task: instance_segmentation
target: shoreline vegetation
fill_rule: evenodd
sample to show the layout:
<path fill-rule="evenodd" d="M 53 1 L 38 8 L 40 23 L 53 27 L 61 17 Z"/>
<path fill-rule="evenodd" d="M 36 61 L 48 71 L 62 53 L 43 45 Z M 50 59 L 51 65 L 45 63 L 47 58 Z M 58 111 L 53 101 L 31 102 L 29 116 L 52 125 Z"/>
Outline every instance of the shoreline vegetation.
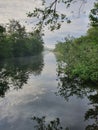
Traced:
<path fill-rule="evenodd" d="M 58 61 L 62 62 L 62 64 L 66 63 L 66 66 L 62 68 L 63 67 L 59 66 L 58 70 L 63 72 L 71 79 L 79 78 L 81 81 L 86 82 L 90 81 L 96 83 L 97 83 L 98 79 L 98 36 L 98 27 L 91 27 L 88 31 L 86 35 L 79 38 L 74 38 L 70 37 L 65 39 L 65 42 L 59 42 L 56 44 L 54 52 L 59 53 L 55 56 L 57 56 Z"/>
<path fill-rule="evenodd" d="M 94 7 L 91 11 L 90 15 L 89 16 L 91 22 L 90 24 L 90 28 L 88 30 L 86 35 L 84 36 L 78 37 L 80 38 L 75 38 L 71 37 L 65 38 L 65 41 L 63 42 L 58 42 L 55 47 L 54 51 L 60 53 L 57 56 L 58 61 L 62 61 L 62 64 L 66 63 L 66 66 L 62 68 L 61 66 L 58 66 L 58 71 L 61 71 L 66 74 L 69 79 L 74 79 L 78 78 L 80 80 L 84 82 L 90 82 L 97 83 L 98 79 L 98 17 L 96 16 L 98 12 L 98 2 L 96 3 L 95 3 Z"/>
<path fill-rule="evenodd" d="M 0 25 L 0 59 L 11 58 L 15 57 L 32 56 L 40 54 L 43 50 L 44 49 L 44 45 L 42 44 L 44 44 L 41 33 L 36 31 L 32 32 L 26 32 L 25 26 L 22 26 L 18 21 L 12 20 L 5 26 L 4 25 Z"/>
<path fill-rule="evenodd" d="M 90 81 L 96 83 L 97 83 L 98 79 L 98 36 L 98 27 L 93 27 L 89 29 L 86 36 L 82 36 L 79 38 L 75 38 L 69 37 L 71 38 L 66 38 L 65 42 L 60 42 L 56 44 L 54 52 L 58 53 L 57 56 L 58 61 L 62 61 L 62 64 L 66 63 L 66 66 L 62 68 L 62 67 L 57 68 L 59 69 L 60 72 L 62 70 L 70 79 L 74 79 L 77 78 L 82 79 L 80 80 L 84 82 L 86 81 Z"/>

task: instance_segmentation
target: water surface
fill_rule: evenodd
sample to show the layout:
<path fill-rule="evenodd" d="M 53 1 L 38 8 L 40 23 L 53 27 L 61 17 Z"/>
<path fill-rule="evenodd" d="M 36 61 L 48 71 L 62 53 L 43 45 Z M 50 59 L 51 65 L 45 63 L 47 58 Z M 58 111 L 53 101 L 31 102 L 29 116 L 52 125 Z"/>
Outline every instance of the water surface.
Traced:
<path fill-rule="evenodd" d="M 35 116 L 39 117 L 46 116 L 47 121 L 53 120 L 57 117 L 59 117 L 63 126 L 68 127 L 72 130 L 85 130 L 85 128 L 90 124 L 91 126 L 92 122 L 90 121 L 85 121 L 85 115 L 90 108 L 90 100 L 87 95 L 89 95 L 90 95 L 88 88 L 84 90 L 84 89 L 79 90 L 79 92 L 82 91 L 84 95 L 81 99 L 79 96 L 75 91 L 75 90 L 78 91 L 78 89 L 74 88 L 74 94 L 72 90 L 67 86 L 68 88 L 66 92 L 66 86 L 64 89 L 60 86 L 58 86 L 58 82 L 59 82 L 57 74 L 57 63 L 55 55 L 51 52 L 45 52 L 42 55 L 33 57 L 19 58 L 14 59 L 1 62 L 0 67 L 0 130 L 34 130 L 33 125 L 34 127 L 34 123 L 31 118 L 31 117 Z M 71 91 L 72 93 L 67 99 L 66 95 L 68 95 Z M 92 94 L 95 95 L 95 92 Z M 86 96 L 85 93 L 87 94 Z"/>

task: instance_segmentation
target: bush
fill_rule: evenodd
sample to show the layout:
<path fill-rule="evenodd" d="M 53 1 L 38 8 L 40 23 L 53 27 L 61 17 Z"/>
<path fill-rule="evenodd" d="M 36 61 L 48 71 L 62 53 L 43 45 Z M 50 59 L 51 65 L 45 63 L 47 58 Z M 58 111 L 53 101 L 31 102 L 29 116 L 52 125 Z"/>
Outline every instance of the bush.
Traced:
<path fill-rule="evenodd" d="M 96 36 L 92 33 L 91 32 L 92 37 L 91 39 L 90 33 L 85 36 L 83 36 L 79 38 L 73 39 L 69 39 L 69 42 L 68 39 L 66 43 L 66 41 L 62 43 L 58 43 L 55 50 L 59 52 L 62 56 L 61 59 L 62 61 L 67 63 L 67 65 L 65 69 L 64 67 L 64 71 L 70 78 L 74 78 L 77 77 L 84 81 L 86 81 L 90 80 L 96 82 L 98 81 L 98 47 L 97 38 L 95 39 L 96 38 L 92 38 Z M 89 30 L 92 32 L 98 32 L 98 31 L 95 30 L 98 28 L 93 28 Z M 96 34 L 97 36 L 98 34 L 98 33 Z M 91 31 L 92 30 L 94 31 Z"/>

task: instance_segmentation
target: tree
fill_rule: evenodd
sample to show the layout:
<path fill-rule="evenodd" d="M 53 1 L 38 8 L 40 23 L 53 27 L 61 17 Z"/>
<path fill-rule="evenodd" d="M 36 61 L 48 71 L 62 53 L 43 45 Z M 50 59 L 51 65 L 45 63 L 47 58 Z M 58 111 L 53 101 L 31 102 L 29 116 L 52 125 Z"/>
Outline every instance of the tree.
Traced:
<path fill-rule="evenodd" d="M 20 24 L 19 21 L 13 20 L 11 20 L 6 26 L 6 28 L 5 28 L 2 26 L 0 26 L 0 58 L 6 58 L 11 57 L 15 56 L 13 57 L 18 57 L 27 56 L 36 55 L 42 52 L 43 50 L 43 42 L 42 35 L 40 33 L 36 32 L 32 32 L 30 33 L 26 32 L 26 31 L 25 27 Z"/>
<path fill-rule="evenodd" d="M 90 30 L 89 28 L 87 32 L 90 38 L 91 39 L 97 43 L 98 43 L 98 2 L 96 3 L 94 3 L 94 7 L 90 12 L 89 18 L 90 20 L 90 27 L 91 25 Z"/>
<path fill-rule="evenodd" d="M 9 35 L 10 35 L 15 39 L 22 39 L 26 37 L 27 35 L 26 31 L 25 26 L 22 26 L 19 22 L 19 21 L 14 20 L 10 20 L 10 23 L 8 25 L 7 31 Z"/>
<path fill-rule="evenodd" d="M 6 39 L 6 28 L 2 25 L 0 25 L 0 58 L 6 57 L 5 56 L 7 53 L 7 51 L 8 47 L 6 43 L 5 45 Z"/>
<path fill-rule="evenodd" d="M 6 30 L 5 27 L 4 28 L 1 24 L 0 27 L 0 43 L 4 38 Z"/>
<path fill-rule="evenodd" d="M 94 4 L 94 8 L 91 10 L 90 15 L 89 17 L 91 22 L 91 26 L 96 27 L 98 27 L 98 2 Z"/>
<path fill-rule="evenodd" d="M 0 24 L 0 34 L 5 32 L 6 29 L 2 26 Z"/>
<path fill-rule="evenodd" d="M 48 7 L 47 4 L 46 0 L 42 0 L 42 7 L 40 8 L 35 8 L 35 9 L 32 14 L 31 12 L 28 13 L 28 17 L 36 17 L 37 19 L 37 23 L 34 29 L 42 31 L 40 30 L 42 30 L 44 26 L 48 26 L 51 31 L 56 30 L 54 29 L 58 29 L 60 28 L 62 23 L 66 21 L 68 23 L 70 23 L 71 22 L 69 18 L 67 17 L 66 12 L 62 13 L 63 12 L 58 11 L 58 5 L 62 4 L 65 5 L 65 9 L 66 8 L 70 7 L 70 5 L 80 1 L 79 8 L 79 13 L 81 9 L 81 8 L 84 3 L 86 3 L 87 0 L 52 0 L 52 1 L 50 4 L 48 0 Z"/>

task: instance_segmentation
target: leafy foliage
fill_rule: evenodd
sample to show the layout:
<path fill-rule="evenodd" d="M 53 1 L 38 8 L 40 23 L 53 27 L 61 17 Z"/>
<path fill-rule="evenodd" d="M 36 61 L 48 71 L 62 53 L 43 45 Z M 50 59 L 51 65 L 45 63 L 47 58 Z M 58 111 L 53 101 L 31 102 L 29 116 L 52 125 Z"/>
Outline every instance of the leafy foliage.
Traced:
<path fill-rule="evenodd" d="M 41 34 L 36 32 L 27 33 L 25 27 L 20 25 L 21 24 L 17 21 L 13 20 L 12 19 L 8 25 L 7 23 L 7 27 L 0 26 L 0 58 L 16 57 L 25 56 L 35 55 L 40 53 L 41 51 L 42 53 L 43 47 L 43 40 Z"/>
<path fill-rule="evenodd" d="M 84 81 L 90 81 L 97 82 L 98 80 L 98 36 L 98 26 L 92 26 L 88 31 L 86 36 L 82 36 L 79 38 L 74 39 L 72 38 L 66 39 L 66 41 L 62 43 L 58 43 L 55 50 L 59 52 L 62 56 L 62 60 L 67 63 L 66 68 L 65 66 L 64 71 L 68 76 L 70 78 L 75 78 L 77 77 Z M 93 19 L 91 19 L 91 23 L 92 23 Z M 96 8 L 96 3 L 95 5 L 95 10 Z"/>
<path fill-rule="evenodd" d="M 65 22 L 69 23 L 72 21 L 67 17 L 66 12 L 63 13 L 58 10 L 58 6 L 63 4 L 65 7 L 66 8 L 70 7 L 71 4 L 73 4 L 78 1 L 78 0 L 52 0 L 51 4 L 50 2 L 49 4 L 49 0 L 47 4 L 47 0 L 42 0 L 42 7 L 35 8 L 33 12 L 32 13 L 30 12 L 28 13 L 28 17 L 33 17 L 37 18 L 36 27 L 33 29 L 41 31 L 44 27 L 44 26 L 48 26 L 48 28 L 52 31 L 60 28 L 62 23 Z M 80 1 L 80 3 L 82 2 L 82 4 L 81 3 L 79 6 L 79 12 L 83 3 L 84 5 L 84 3 L 87 1 L 83 0 L 79 0 Z"/>
<path fill-rule="evenodd" d="M 97 26 L 98 28 L 98 3 L 96 3 L 95 2 L 94 7 L 91 11 L 90 16 L 89 16 L 91 21 L 91 25 L 96 27 Z"/>
<path fill-rule="evenodd" d="M 98 65 L 97 67 L 98 61 L 98 46 L 97 41 L 96 43 L 94 38 L 94 41 L 90 39 L 90 36 L 83 36 L 85 37 L 81 37 L 77 39 L 71 40 L 71 41 L 67 43 L 67 42 L 60 44 L 59 42 L 56 46 L 56 51 L 58 51 L 62 54 L 62 58 L 63 62 L 66 62 L 67 64 L 65 68 L 64 69 L 65 73 L 71 78 L 79 77 L 81 80 L 85 80 L 86 82 L 86 80 L 97 81 L 98 79 Z"/>

